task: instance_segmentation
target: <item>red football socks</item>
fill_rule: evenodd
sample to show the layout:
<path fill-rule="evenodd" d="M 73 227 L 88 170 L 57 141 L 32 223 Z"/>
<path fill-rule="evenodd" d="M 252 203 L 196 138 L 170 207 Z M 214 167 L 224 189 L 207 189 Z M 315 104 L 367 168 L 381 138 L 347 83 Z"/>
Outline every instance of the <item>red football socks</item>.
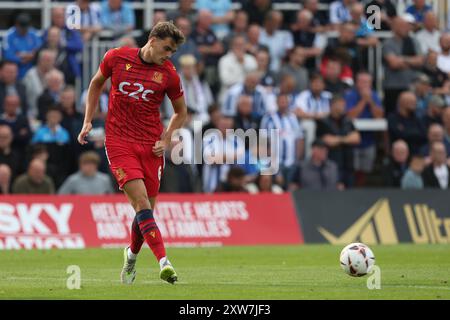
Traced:
<path fill-rule="evenodd" d="M 145 209 L 140 211 L 136 215 L 136 220 L 140 229 L 141 235 L 145 240 L 148 245 L 159 262 L 160 259 L 166 256 L 166 253 L 163 240 L 159 229 L 154 219 L 153 215 L 153 211 L 150 209 Z"/>

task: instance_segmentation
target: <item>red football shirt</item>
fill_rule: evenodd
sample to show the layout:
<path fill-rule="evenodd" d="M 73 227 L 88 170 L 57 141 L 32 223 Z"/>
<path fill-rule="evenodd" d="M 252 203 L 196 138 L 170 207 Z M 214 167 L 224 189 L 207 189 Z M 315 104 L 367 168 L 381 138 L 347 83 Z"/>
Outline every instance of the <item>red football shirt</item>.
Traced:
<path fill-rule="evenodd" d="M 100 65 L 100 70 L 106 78 L 111 77 L 111 87 L 105 128 L 107 140 L 123 140 L 129 142 L 151 144 L 159 140 L 163 130 L 159 108 L 166 94 L 172 101 L 184 95 L 179 77 L 173 64 L 167 59 L 163 65 L 146 63 L 139 55 L 139 49 L 123 47 L 109 50 L 105 55 Z"/>

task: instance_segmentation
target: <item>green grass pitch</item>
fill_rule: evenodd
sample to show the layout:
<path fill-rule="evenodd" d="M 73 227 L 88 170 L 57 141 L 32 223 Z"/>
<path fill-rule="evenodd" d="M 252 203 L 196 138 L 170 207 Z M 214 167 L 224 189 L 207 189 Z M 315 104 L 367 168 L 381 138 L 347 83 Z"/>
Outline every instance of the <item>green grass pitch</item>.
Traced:
<path fill-rule="evenodd" d="M 165 283 L 158 279 L 158 265 L 147 247 L 143 248 L 137 262 L 137 276 L 135 284 L 131 286 L 122 285 L 119 280 L 122 263 L 122 251 L 118 249 L 106 249 L 27 251 L 0 251 L 0 299 L 450 299 L 450 245 L 414 245 L 372 246 L 376 259 L 376 263 L 381 269 L 381 290 L 368 290 L 366 284 L 367 277 L 353 278 L 343 273 L 339 265 L 338 257 L 342 246 L 320 245 L 304 245 L 300 246 L 268 246 L 200 248 L 168 248 L 168 254 L 178 273 L 180 281 L 175 285 Z M 78 265 L 81 269 L 81 290 L 67 290 L 66 281 L 69 276 L 66 272 L 68 265 Z"/>

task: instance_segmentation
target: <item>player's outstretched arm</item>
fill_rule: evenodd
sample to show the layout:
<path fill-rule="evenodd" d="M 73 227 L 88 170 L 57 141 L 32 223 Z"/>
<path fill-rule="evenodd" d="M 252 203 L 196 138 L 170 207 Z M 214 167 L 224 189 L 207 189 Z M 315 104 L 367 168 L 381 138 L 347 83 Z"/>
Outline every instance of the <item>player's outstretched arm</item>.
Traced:
<path fill-rule="evenodd" d="M 174 109 L 174 113 L 171 118 L 168 126 L 166 131 L 162 137 L 160 141 L 156 142 L 153 148 L 154 154 L 158 156 L 162 156 L 166 147 L 170 145 L 172 135 L 174 131 L 182 127 L 186 119 L 187 115 L 187 108 L 185 102 L 183 94 L 182 96 L 172 101 L 173 109 Z"/>
<path fill-rule="evenodd" d="M 86 144 L 87 142 L 85 138 L 89 133 L 92 128 L 92 120 L 96 109 L 98 105 L 100 94 L 101 96 L 102 89 L 106 79 L 103 75 L 99 68 L 97 72 L 94 76 L 91 81 L 88 89 L 85 114 L 83 126 L 78 136 L 78 142 L 82 145 Z"/>

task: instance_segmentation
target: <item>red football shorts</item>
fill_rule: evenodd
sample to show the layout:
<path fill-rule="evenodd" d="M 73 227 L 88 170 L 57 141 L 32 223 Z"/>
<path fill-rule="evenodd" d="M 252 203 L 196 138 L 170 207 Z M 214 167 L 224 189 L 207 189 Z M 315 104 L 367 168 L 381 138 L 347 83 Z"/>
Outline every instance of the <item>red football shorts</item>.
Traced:
<path fill-rule="evenodd" d="M 116 141 L 107 140 L 105 143 L 105 149 L 110 168 L 115 177 L 120 189 L 122 190 L 124 185 L 129 181 L 136 179 L 143 179 L 147 192 L 148 197 L 155 197 L 158 193 L 160 185 L 160 180 L 162 176 L 164 168 L 164 156 L 159 157 L 153 154 L 152 147 L 153 149 L 154 144 L 141 144 L 115 140 Z"/>

